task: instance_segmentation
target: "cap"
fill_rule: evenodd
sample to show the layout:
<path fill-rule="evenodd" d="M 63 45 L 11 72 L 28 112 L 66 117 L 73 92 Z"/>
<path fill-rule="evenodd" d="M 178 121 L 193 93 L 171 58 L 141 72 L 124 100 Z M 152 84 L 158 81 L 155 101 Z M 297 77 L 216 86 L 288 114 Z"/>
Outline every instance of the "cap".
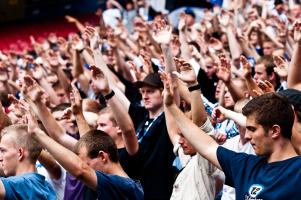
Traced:
<path fill-rule="evenodd" d="M 185 14 L 190 15 L 194 18 L 196 17 L 195 13 L 194 12 L 191 8 L 187 8 L 184 10 Z"/>
<path fill-rule="evenodd" d="M 277 93 L 279 94 L 286 97 L 291 105 L 293 105 L 295 111 L 300 112 L 301 112 L 301 91 L 294 89 L 288 89 L 280 91 Z"/>
<path fill-rule="evenodd" d="M 143 81 L 138 81 L 134 83 L 135 86 L 139 88 L 143 87 L 145 85 L 157 88 L 162 88 L 164 87 L 159 74 L 157 73 L 151 73 L 149 74 L 145 77 Z"/>

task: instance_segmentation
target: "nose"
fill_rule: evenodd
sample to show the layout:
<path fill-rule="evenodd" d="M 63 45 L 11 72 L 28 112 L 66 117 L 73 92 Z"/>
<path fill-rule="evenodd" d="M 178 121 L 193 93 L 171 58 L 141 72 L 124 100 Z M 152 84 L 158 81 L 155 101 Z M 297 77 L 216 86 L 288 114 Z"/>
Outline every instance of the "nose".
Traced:
<path fill-rule="evenodd" d="M 184 144 L 184 140 L 183 136 L 180 136 L 178 142 L 181 146 L 182 145 Z"/>
<path fill-rule="evenodd" d="M 244 139 L 248 141 L 250 141 L 251 140 L 251 136 L 250 131 L 249 132 L 246 128 Z"/>

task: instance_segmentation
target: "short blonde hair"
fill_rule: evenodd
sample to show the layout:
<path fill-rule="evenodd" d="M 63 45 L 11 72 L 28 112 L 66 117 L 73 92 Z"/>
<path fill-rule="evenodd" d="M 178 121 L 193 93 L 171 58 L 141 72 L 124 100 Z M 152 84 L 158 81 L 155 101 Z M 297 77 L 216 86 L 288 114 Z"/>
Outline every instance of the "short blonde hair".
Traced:
<path fill-rule="evenodd" d="M 29 158 L 32 163 L 34 164 L 37 160 L 40 154 L 42 149 L 41 145 L 37 142 L 37 140 L 28 134 L 28 126 L 25 124 L 13 124 L 15 125 L 11 125 L 5 128 L 1 131 L 1 139 L 4 135 L 8 135 L 12 137 L 13 139 L 13 141 L 18 148 L 23 148 L 27 150 L 29 154 Z"/>

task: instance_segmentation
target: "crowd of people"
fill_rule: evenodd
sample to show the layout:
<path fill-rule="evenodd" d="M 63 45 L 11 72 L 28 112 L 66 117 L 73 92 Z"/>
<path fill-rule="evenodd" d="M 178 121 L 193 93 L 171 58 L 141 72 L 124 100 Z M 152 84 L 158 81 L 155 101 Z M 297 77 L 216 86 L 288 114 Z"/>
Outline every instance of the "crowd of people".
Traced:
<path fill-rule="evenodd" d="M 104 199 L 144 199 L 148 200 L 183 199 L 217 200 L 248 199 L 299 200 L 301 157 L 301 34 L 301 5 L 299 1 L 289 0 L 242 1 L 238 0 L 224 0 L 222 6 L 215 5 L 212 9 L 204 9 L 196 11 L 192 8 L 185 8 L 176 22 L 171 20 L 166 12 L 158 12 L 153 16 L 148 15 L 149 3 L 142 0 L 127 1 L 124 7 L 114 0 L 107 0 L 107 10 L 97 10 L 96 14 L 99 18 L 99 24 L 87 27 L 77 18 L 66 15 L 66 20 L 78 27 L 78 33 L 70 33 L 65 39 L 52 33 L 41 43 L 30 37 L 33 50 L 0 52 L 0 127 L 1 131 L 0 154 L 0 199 L 54 199 L 63 200 Z M 203 16 L 198 21 L 196 15 Z"/>

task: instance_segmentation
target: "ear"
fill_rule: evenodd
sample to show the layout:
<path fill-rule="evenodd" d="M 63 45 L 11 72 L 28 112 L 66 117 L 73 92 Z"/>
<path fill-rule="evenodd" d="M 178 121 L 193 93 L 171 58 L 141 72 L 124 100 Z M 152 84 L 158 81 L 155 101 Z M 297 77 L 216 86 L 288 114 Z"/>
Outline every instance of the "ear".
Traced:
<path fill-rule="evenodd" d="M 109 158 L 107 153 L 103 151 L 99 151 L 98 156 L 99 159 L 104 163 L 106 163 L 107 162 Z"/>
<path fill-rule="evenodd" d="M 275 72 L 272 72 L 271 76 L 270 74 L 269 76 L 269 80 L 270 82 L 275 80 L 276 79 L 276 75 Z"/>
<path fill-rule="evenodd" d="M 117 130 L 118 135 L 119 134 L 122 134 L 122 131 L 119 126 L 116 126 Z"/>
<path fill-rule="evenodd" d="M 21 161 L 23 160 L 25 156 L 25 152 L 24 148 L 19 148 L 18 151 L 18 160 Z"/>
<path fill-rule="evenodd" d="M 279 125 L 273 125 L 272 129 L 271 127 L 272 134 L 272 138 L 275 139 L 279 137 L 280 137 L 281 133 L 281 129 Z"/>

